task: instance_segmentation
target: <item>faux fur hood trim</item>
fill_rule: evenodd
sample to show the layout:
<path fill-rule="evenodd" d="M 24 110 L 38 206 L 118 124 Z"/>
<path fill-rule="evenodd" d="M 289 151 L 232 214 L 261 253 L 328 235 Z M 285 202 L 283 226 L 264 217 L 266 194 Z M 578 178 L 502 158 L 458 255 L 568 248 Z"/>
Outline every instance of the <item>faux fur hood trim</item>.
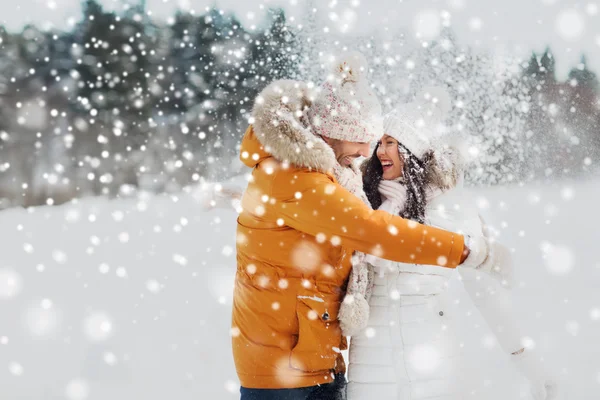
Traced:
<path fill-rule="evenodd" d="M 463 173 L 464 163 L 459 150 L 453 147 L 448 146 L 432 151 L 426 156 L 425 168 L 427 172 L 426 179 L 429 185 L 440 189 L 446 191 L 456 187 Z"/>
<path fill-rule="evenodd" d="M 309 87 L 303 82 L 291 80 L 279 80 L 271 83 L 257 96 L 253 109 L 253 124 L 255 135 L 267 152 L 280 161 L 299 167 L 304 167 L 325 172 L 331 171 L 336 161 L 334 153 L 330 146 L 319 137 L 314 135 L 308 121 L 307 112 L 314 100 L 318 89 Z"/>

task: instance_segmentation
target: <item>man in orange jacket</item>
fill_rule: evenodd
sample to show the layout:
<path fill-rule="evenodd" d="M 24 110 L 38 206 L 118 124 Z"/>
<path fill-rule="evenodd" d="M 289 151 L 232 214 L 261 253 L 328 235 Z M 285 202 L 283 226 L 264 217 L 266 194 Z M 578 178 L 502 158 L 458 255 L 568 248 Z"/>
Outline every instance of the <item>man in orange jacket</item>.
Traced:
<path fill-rule="evenodd" d="M 361 59 L 351 58 L 340 63 L 333 77 L 317 91 L 298 81 L 276 81 L 263 90 L 254 103 L 252 124 L 243 138 L 240 158 L 252 170 L 252 178 L 243 196 L 237 231 L 237 264 L 231 333 L 234 359 L 241 386 L 242 400 L 282 399 L 297 400 L 345 398 L 345 366 L 341 351 L 346 349 L 346 341 L 341 332 L 337 318 L 351 266 L 353 252 L 373 254 L 395 261 L 455 268 L 469 256 L 469 260 L 482 256 L 468 251 L 462 235 L 418 224 L 381 211 L 374 211 L 347 189 L 362 182 L 353 178 L 352 159 L 369 154 L 369 141 L 382 136 L 381 110 L 377 100 L 362 78 Z"/>

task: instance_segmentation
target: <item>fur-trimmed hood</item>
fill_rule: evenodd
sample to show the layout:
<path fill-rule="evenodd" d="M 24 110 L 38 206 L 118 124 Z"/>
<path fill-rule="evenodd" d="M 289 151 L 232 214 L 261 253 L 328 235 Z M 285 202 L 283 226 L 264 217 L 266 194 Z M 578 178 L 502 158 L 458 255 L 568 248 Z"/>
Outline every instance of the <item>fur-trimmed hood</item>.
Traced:
<path fill-rule="evenodd" d="M 314 135 L 310 126 L 307 115 L 307 111 L 311 106 L 319 89 L 311 88 L 303 82 L 291 80 L 278 80 L 270 84 L 259 94 L 254 104 L 251 123 L 254 129 L 254 135 L 263 147 L 257 156 L 247 154 L 242 160 L 246 165 L 253 167 L 267 155 L 271 155 L 277 160 L 299 167 L 304 167 L 325 172 L 331 171 L 336 162 L 334 151 L 319 137 Z M 247 144 L 242 146 L 248 148 Z"/>
<path fill-rule="evenodd" d="M 430 151 L 425 162 L 425 166 L 427 173 L 426 178 L 429 185 L 433 187 L 441 189 L 443 191 L 449 190 L 457 186 L 463 175 L 464 167 L 464 161 L 458 149 L 450 146 L 444 146 L 444 147 Z"/>

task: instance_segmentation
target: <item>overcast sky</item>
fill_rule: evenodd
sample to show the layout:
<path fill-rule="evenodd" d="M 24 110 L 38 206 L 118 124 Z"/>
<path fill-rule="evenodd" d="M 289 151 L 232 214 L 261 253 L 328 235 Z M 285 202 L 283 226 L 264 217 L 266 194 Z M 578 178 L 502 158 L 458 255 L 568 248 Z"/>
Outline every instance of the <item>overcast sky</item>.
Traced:
<path fill-rule="evenodd" d="M 600 1 L 547 0 L 319 0 L 313 2 L 318 9 L 319 16 L 333 29 L 343 30 L 348 35 L 364 34 L 375 29 L 395 29 L 399 27 L 427 36 L 434 35 L 440 25 L 443 14 L 450 18 L 451 23 L 460 41 L 490 48 L 504 48 L 525 55 L 533 50 L 541 51 L 549 44 L 556 55 L 559 77 L 563 77 L 569 69 L 578 64 L 582 51 L 587 54 L 590 67 L 600 73 Z M 216 5 L 224 10 L 233 11 L 247 25 L 260 24 L 266 7 L 282 6 L 290 16 L 301 16 L 306 10 L 307 0 L 267 0 L 263 1 L 233 0 L 146 0 L 148 9 L 155 18 L 166 19 L 171 16 L 176 8 L 191 9 L 201 13 L 207 6 Z M 69 18 L 79 19 L 81 15 L 81 0 L 0 0 L 0 21 L 11 30 L 20 29 L 27 21 L 67 28 Z M 124 0 L 101 0 L 107 8 L 119 10 L 123 8 Z"/>

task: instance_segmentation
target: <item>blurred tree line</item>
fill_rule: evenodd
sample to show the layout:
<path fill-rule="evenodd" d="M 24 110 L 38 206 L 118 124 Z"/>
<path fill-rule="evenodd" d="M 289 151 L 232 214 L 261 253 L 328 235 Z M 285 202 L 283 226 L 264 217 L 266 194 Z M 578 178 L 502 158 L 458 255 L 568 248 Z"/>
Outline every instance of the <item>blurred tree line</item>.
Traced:
<path fill-rule="evenodd" d="M 581 62 L 571 70 L 566 81 L 557 81 L 555 73 L 555 60 L 550 49 L 546 49 L 544 53 L 540 55 L 534 53 L 528 62 L 523 64 L 523 78 L 527 85 L 531 104 L 528 115 L 526 135 L 531 157 L 530 159 L 532 172 L 539 176 L 552 178 L 556 176 L 579 177 L 591 170 L 597 170 L 597 165 L 600 160 L 600 87 L 597 76 L 588 67 L 585 56 L 581 56 Z"/>
<path fill-rule="evenodd" d="M 293 73 L 297 63 L 295 39 L 281 10 L 269 10 L 265 29 L 246 30 L 234 16 L 215 9 L 200 15 L 178 12 L 166 26 L 155 25 L 140 7 L 132 7 L 122 14 L 105 11 L 96 0 L 86 0 L 83 4 L 83 18 L 69 31 L 42 31 L 35 26 L 26 26 L 22 32 L 14 34 L 0 29 L 0 199 L 0 206 L 50 204 L 89 194 L 123 195 L 126 188 L 139 187 L 154 191 L 172 191 L 205 179 L 219 178 L 236 172 L 237 149 L 255 96 L 270 81 Z"/>
<path fill-rule="evenodd" d="M 555 61 L 549 48 L 541 56 L 533 53 L 529 60 L 509 54 L 499 54 L 483 49 L 476 49 L 460 44 L 450 28 L 444 28 L 435 40 L 419 43 L 408 34 L 400 32 L 383 40 L 366 40 L 357 47 L 367 55 L 373 69 L 372 80 L 386 109 L 392 109 L 396 104 L 412 100 L 416 93 L 428 87 L 444 88 L 450 96 L 453 105 L 445 121 L 448 137 L 460 138 L 463 153 L 468 161 L 466 172 L 467 183 L 474 185 L 513 184 L 535 180 L 552 180 L 566 178 L 580 178 L 598 170 L 600 159 L 600 88 L 597 77 L 589 68 L 583 55 L 579 64 L 572 69 L 566 81 L 557 80 L 554 65 Z"/>
<path fill-rule="evenodd" d="M 255 96 L 270 81 L 280 78 L 310 79 L 318 84 L 324 77 L 325 57 L 345 49 L 360 50 L 368 57 L 372 70 L 370 79 L 387 110 L 427 85 L 442 85 L 449 91 L 454 102 L 449 121 L 451 128 L 467 133 L 473 163 L 468 176 L 472 183 L 499 183 L 568 176 L 577 178 L 596 166 L 600 144 L 600 111 L 598 78 L 588 68 L 584 57 L 565 83 L 556 80 L 551 50 L 526 60 L 499 58 L 458 45 L 450 29 L 426 46 L 412 45 L 402 33 L 388 41 L 368 37 L 350 41 L 335 33 L 326 34 L 309 10 L 303 22 L 292 27 L 281 10 L 268 10 L 268 22 L 260 29 L 246 29 L 235 16 L 213 8 L 202 15 L 180 12 L 164 25 L 156 25 L 139 6 L 120 13 L 108 12 L 95 0 L 84 0 L 82 19 L 71 29 L 47 31 L 28 25 L 19 34 L 0 29 L 0 208 L 17 205 L 55 204 L 86 195 L 124 196 L 131 187 L 154 191 L 175 191 L 206 179 L 221 179 L 244 170 L 237 161 L 238 148 Z"/>

